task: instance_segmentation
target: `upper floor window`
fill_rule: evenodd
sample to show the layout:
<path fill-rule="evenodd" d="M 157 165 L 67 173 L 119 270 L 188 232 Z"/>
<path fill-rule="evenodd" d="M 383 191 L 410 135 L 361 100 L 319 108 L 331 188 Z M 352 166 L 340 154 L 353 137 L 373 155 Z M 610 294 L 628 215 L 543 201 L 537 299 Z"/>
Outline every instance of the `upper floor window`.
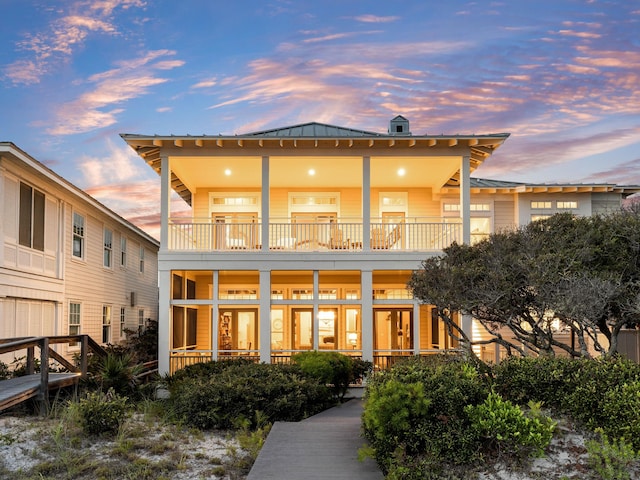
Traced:
<path fill-rule="evenodd" d="M 460 204 L 446 203 L 444 205 L 443 203 L 443 208 L 444 212 L 459 212 L 460 210 Z"/>
<path fill-rule="evenodd" d="M 577 209 L 578 207 L 577 201 L 557 201 L 557 205 L 556 203 L 558 209 Z"/>
<path fill-rule="evenodd" d="M 112 249 L 113 251 L 112 242 L 113 232 L 105 227 L 103 238 L 103 266 L 108 268 L 112 268 Z"/>
<path fill-rule="evenodd" d="M 35 189 L 28 185 L 21 182 L 20 187 L 19 222 L 19 241 L 20 245 L 35 249 L 44 252 L 45 198 L 44 193 Z"/>
<path fill-rule="evenodd" d="M 552 207 L 552 202 L 550 201 L 531 201 L 530 205 L 531 209 L 551 209 Z"/>
<path fill-rule="evenodd" d="M 241 206 L 248 205 L 257 205 L 258 201 L 256 196 L 212 196 L 211 201 L 212 205 Z"/>
<path fill-rule="evenodd" d="M 470 211 L 480 212 L 486 212 L 491 211 L 491 205 L 488 203 L 474 203 L 470 204 Z"/>
<path fill-rule="evenodd" d="M 126 254 L 127 256 L 127 238 L 123 235 L 121 235 L 120 240 L 120 266 L 122 267 L 126 267 L 127 261 Z"/>
<path fill-rule="evenodd" d="M 79 258 L 84 258 L 85 227 L 85 220 L 83 216 L 79 214 L 74 212 L 73 217 L 73 256 Z"/>
<path fill-rule="evenodd" d="M 145 265 L 144 266 L 145 258 L 145 251 L 144 246 L 140 245 L 139 254 L 139 271 L 140 273 L 144 273 L 144 269 Z"/>

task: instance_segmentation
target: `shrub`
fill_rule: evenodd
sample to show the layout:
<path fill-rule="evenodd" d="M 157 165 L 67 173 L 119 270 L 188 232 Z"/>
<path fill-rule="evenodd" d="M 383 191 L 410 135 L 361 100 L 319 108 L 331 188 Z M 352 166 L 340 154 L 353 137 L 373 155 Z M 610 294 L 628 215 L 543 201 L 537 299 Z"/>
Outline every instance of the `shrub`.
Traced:
<path fill-rule="evenodd" d="M 303 375 L 298 366 L 291 366 L 260 364 L 233 360 L 229 361 L 211 362 L 180 371 L 168 380 L 170 394 L 170 402 L 176 415 L 188 425 L 201 429 L 218 428 L 231 428 L 242 418 L 254 423 L 257 411 L 262 413 L 261 418 L 271 423 L 275 421 L 297 421 L 324 410 L 332 404 L 331 395 L 327 387 Z"/>
<path fill-rule="evenodd" d="M 416 357 L 396 364 L 388 371 L 375 373 L 368 382 L 365 394 L 364 429 L 365 436 L 373 448 L 373 454 L 384 472 L 398 472 L 419 464 L 426 469 L 438 469 L 446 458 L 452 463 L 466 463 L 474 458 L 479 448 L 479 438 L 471 428 L 463 407 L 481 403 L 488 395 L 487 385 L 475 367 L 458 357 L 443 357 L 423 358 Z M 402 412 L 402 425 L 410 424 L 410 429 L 382 426 L 394 410 Z M 393 395 L 394 388 L 399 390 L 399 394 Z M 394 418 L 392 422 L 399 422 Z"/>
<path fill-rule="evenodd" d="M 608 390 L 605 394 L 602 406 L 602 429 L 605 434 L 612 438 L 619 438 L 626 439 L 634 449 L 640 450 L 640 423 L 637 418 L 640 418 L 640 380 L 620 385 Z"/>
<path fill-rule="evenodd" d="M 542 357 L 510 357 L 493 367 L 493 388 L 495 392 L 519 405 L 525 405 L 530 401 L 539 401 L 551 408 L 561 409 L 565 403 L 567 398 L 573 391 L 573 380 L 582 365 L 581 361 L 563 357 L 540 356 Z"/>
<path fill-rule="evenodd" d="M 105 393 L 99 391 L 89 393 L 77 403 L 76 407 L 78 411 L 83 431 L 88 434 L 93 435 L 112 435 L 118 432 L 120 426 L 127 417 L 127 398 L 119 395 L 112 390 Z"/>
<path fill-rule="evenodd" d="M 302 372 L 307 375 L 315 379 L 322 384 L 331 385 L 331 391 L 335 398 L 342 399 L 346 393 L 350 384 L 354 380 L 353 369 L 353 363 L 351 357 L 335 352 L 328 352 L 308 351 L 292 355 L 291 360 L 293 364 L 299 365 Z"/>
<path fill-rule="evenodd" d="M 485 448 L 495 448 L 498 453 L 512 454 L 518 456 L 528 456 L 530 452 L 537 456 L 542 456 L 545 449 L 551 441 L 556 424 L 550 418 L 542 416 L 538 413 L 539 409 L 534 407 L 536 414 L 534 418 L 530 418 L 525 415 L 521 408 L 507 400 L 503 400 L 501 396 L 492 392 L 481 405 L 470 405 L 465 408 L 471 422 L 472 427 L 483 440 Z"/>
<path fill-rule="evenodd" d="M 599 436 L 599 440 L 590 440 L 586 442 L 586 446 L 589 457 L 589 466 L 598 473 L 603 480 L 630 480 L 629 465 L 636 459 L 638 455 L 631 444 L 622 439 L 611 441 L 607 435 L 602 429 L 596 429 L 596 432 Z"/>

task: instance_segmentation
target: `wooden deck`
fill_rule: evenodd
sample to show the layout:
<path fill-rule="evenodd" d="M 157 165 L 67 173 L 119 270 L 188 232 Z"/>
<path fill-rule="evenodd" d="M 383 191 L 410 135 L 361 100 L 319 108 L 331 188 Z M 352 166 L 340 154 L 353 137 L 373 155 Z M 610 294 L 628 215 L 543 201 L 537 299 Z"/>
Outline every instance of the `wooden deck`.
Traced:
<path fill-rule="evenodd" d="M 0 411 L 4 410 L 32 398 L 38 397 L 41 393 L 41 374 L 37 374 L 27 375 L 0 381 Z M 48 378 L 48 390 L 60 388 L 77 384 L 82 374 L 76 371 L 71 373 L 49 373 Z"/>
<path fill-rule="evenodd" d="M 77 384 L 81 378 L 85 378 L 87 374 L 88 354 L 89 349 L 99 356 L 105 356 L 106 352 L 88 335 L 73 335 L 71 336 L 32 337 L 0 339 L 0 354 L 12 352 L 26 352 L 26 375 L 0 381 L 0 411 L 16 405 L 31 398 L 36 398 L 39 402 L 41 412 L 45 412 L 48 406 L 48 391 L 54 389 Z M 75 365 L 52 349 L 50 345 L 72 343 L 80 345 L 79 365 Z M 67 373 L 50 372 L 50 360 L 57 364 L 55 370 L 66 369 Z M 40 373 L 36 373 L 36 349 L 40 350 Z"/>

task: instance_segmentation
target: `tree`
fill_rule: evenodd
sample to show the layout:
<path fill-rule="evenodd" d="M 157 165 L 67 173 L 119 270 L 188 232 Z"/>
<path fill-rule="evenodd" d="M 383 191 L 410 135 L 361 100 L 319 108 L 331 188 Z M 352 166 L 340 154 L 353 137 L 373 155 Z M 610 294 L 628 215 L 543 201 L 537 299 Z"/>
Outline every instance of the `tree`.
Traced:
<path fill-rule="evenodd" d="M 496 233 L 475 245 L 454 244 L 444 250 L 443 255 L 425 260 L 420 270 L 413 273 L 408 285 L 416 298 L 423 302 L 435 305 L 450 334 L 467 346 L 495 343 L 504 347 L 509 354 L 554 354 L 554 350 L 562 350 L 575 357 L 590 357 L 589 344 L 601 355 L 614 355 L 617 351 L 617 337 L 623 327 L 637 327 L 640 322 L 640 211 L 632 209 L 605 215 L 575 217 L 569 214 L 557 214 L 545 220 L 537 221 L 513 231 Z M 489 340 L 472 341 L 451 318 L 454 311 L 472 315 L 489 333 Z"/>

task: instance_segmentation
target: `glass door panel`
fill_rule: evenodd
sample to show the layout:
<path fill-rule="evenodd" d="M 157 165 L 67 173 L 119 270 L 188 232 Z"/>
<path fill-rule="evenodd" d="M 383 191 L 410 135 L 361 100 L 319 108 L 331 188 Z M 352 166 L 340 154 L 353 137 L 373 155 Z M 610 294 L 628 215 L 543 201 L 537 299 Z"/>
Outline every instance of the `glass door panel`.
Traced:
<path fill-rule="evenodd" d="M 309 350 L 313 349 L 313 336 L 314 332 L 313 327 L 313 309 L 292 309 L 292 326 L 291 330 L 292 336 L 292 350 Z"/>
<path fill-rule="evenodd" d="M 401 350 L 413 350 L 413 321 L 412 323 L 413 311 L 411 308 L 394 308 L 392 309 L 374 309 L 374 350 L 378 351 Z"/>
<path fill-rule="evenodd" d="M 338 310 L 334 308 L 323 308 L 319 310 L 319 324 L 318 328 L 319 338 L 319 349 L 324 350 L 335 350 L 337 347 L 336 343 L 337 333 L 337 320 Z"/>

